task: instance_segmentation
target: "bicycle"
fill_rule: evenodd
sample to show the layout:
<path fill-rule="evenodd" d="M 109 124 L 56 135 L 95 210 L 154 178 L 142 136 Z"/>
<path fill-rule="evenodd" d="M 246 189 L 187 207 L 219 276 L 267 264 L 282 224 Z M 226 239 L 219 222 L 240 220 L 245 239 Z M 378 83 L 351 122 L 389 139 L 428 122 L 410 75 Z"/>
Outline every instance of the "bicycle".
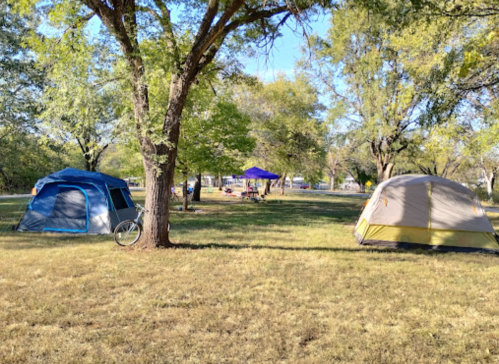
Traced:
<path fill-rule="evenodd" d="M 134 220 L 125 220 L 119 223 L 116 227 L 114 231 L 114 238 L 116 243 L 121 246 L 129 246 L 135 244 L 139 240 L 142 233 L 142 228 L 141 219 L 142 215 L 148 211 L 143 208 L 140 204 L 136 204 L 137 211 L 139 212 L 137 216 Z M 170 231 L 170 224 L 168 221 L 168 231 Z"/>

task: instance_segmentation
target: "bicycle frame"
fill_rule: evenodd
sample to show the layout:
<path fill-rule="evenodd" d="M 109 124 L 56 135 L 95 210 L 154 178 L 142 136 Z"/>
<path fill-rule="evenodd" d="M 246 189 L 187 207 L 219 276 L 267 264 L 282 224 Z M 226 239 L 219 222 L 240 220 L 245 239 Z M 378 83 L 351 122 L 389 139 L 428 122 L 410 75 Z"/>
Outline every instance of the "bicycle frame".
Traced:
<path fill-rule="evenodd" d="M 138 214 L 136 218 L 131 221 L 135 222 L 130 226 L 129 231 L 129 232 L 134 230 L 137 225 L 138 225 L 141 218 L 145 211 L 145 210 L 141 205 L 137 204 L 136 203 L 136 207 L 138 211 Z"/>

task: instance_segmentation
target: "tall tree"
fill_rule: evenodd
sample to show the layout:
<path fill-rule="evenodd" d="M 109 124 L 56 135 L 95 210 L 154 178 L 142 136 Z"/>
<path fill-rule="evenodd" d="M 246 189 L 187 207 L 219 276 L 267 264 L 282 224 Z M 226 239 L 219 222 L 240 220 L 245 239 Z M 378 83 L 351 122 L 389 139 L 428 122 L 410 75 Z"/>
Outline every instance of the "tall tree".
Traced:
<path fill-rule="evenodd" d="M 239 111 L 236 105 L 232 102 L 230 95 L 221 93 L 216 95 L 202 87 L 197 87 L 191 94 L 189 104 L 184 113 L 179 142 L 179 149 L 177 169 L 183 176 L 185 186 L 188 175 L 196 174 L 197 180 L 194 193 L 200 193 L 201 174 L 207 171 L 213 173 L 234 172 L 240 170 L 244 160 L 254 148 L 254 139 L 249 136 L 250 117 Z M 184 193 L 184 212 L 187 207 L 187 195 Z M 193 200 L 199 201 L 201 196 L 193 196 Z"/>
<path fill-rule="evenodd" d="M 492 119 L 490 116 L 486 118 L 479 117 L 469 120 L 466 124 L 466 134 L 464 139 L 465 145 L 463 153 L 471 159 L 473 165 L 477 166 L 485 182 L 489 198 L 492 198 L 493 193 L 496 180 L 499 173 L 499 124 L 495 115 Z"/>
<path fill-rule="evenodd" d="M 288 79 L 281 75 L 276 81 L 246 90 L 239 95 L 239 103 L 244 111 L 248 113 L 253 120 L 252 135 L 257 139 L 253 159 L 259 162 L 262 166 L 281 176 L 281 195 L 284 191 L 286 177 L 300 173 L 309 180 L 316 179 L 324 168 L 326 147 L 325 145 L 326 127 L 319 116 L 324 107 L 319 103 L 317 90 L 305 76 L 298 76 L 294 81 Z M 259 105 L 256 109 L 254 105 Z"/>
<path fill-rule="evenodd" d="M 415 70 L 404 63 L 403 52 L 399 45 L 400 35 L 382 21 L 380 16 L 359 8 L 352 7 L 347 4 L 334 11 L 331 21 L 331 26 L 326 39 L 313 39 L 312 61 L 305 64 L 309 71 L 313 73 L 323 86 L 325 92 L 331 96 L 337 117 L 349 123 L 349 128 L 356 131 L 355 138 L 368 144 L 370 152 L 376 164 L 378 183 L 388 179 L 392 174 L 395 158 L 413 142 L 412 133 L 419 125 L 420 112 L 425 102 L 425 87 L 415 75 Z"/>
<path fill-rule="evenodd" d="M 113 141 L 118 119 L 116 110 L 118 103 L 119 92 L 111 74 L 111 62 L 106 60 L 108 48 L 91 44 L 81 35 L 77 37 L 79 30 L 75 30 L 73 35 L 55 50 L 51 43 L 37 42 L 31 41 L 39 56 L 39 64 L 47 71 L 47 85 L 44 91 L 43 100 L 45 107 L 40 117 L 44 123 L 47 134 L 51 137 L 57 137 L 63 140 L 76 140 L 78 146 L 87 171 L 96 171 L 103 153 Z"/>
<path fill-rule="evenodd" d="M 441 115 L 448 116 L 451 112 L 456 112 L 463 101 L 475 98 L 485 89 L 499 85 L 499 37 L 497 31 L 497 22 L 499 18 L 499 6 L 496 0 L 455 1 L 437 0 L 382 0 L 376 1 L 354 0 L 353 2 L 379 17 L 379 21 L 389 27 L 398 29 L 404 33 L 405 62 L 417 65 L 422 74 L 433 87 L 428 99 L 426 114 L 430 121 L 442 121 Z"/>
<path fill-rule="evenodd" d="M 191 86 L 218 54 L 231 35 L 235 42 L 261 41 L 277 36 L 279 28 L 293 16 L 303 19 L 317 3 L 311 0 L 262 2 L 254 0 L 234 0 L 221 2 L 216 0 L 181 3 L 158 0 L 148 1 L 124 0 L 74 0 L 43 2 L 49 10 L 51 19 L 56 19 L 62 28 L 81 27 L 85 20 L 96 16 L 119 45 L 116 55 L 123 58 L 127 66 L 126 73 L 131 86 L 130 94 L 133 105 L 135 125 L 143 158 L 147 182 L 146 205 L 147 212 L 142 243 L 146 247 L 171 246 L 168 236 L 168 214 L 170 185 L 173 180 L 182 113 Z M 168 97 L 159 101 L 165 106 L 162 114 L 152 114 L 147 73 L 154 70 L 147 69 L 143 53 L 143 39 L 152 39 L 163 47 L 162 57 L 169 62 Z M 33 0 L 23 0 L 18 3 L 25 10 L 32 8 Z"/>
<path fill-rule="evenodd" d="M 329 186 L 330 190 L 334 190 L 337 183 L 337 177 L 347 166 L 346 162 L 348 154 L 351 152 L 346 144 L 345 138 L 344 134 L 338 133 L 329 137 L 329 146 L 327 150 L 326 163 L 326 171 L 329 178 Z"/>
<path fill-rule="evenodd" d="M 21 139 L 25 141 L 28 134 L 36 130 L 36 116 L 41 108 L 37 100 L 40 95 L 44 85 L 44 74 L 35 67 L 35 61 L 29 49 L 22 47 L 28 35 L 36 29 L 37 23 L 33 17 L 21 17 L 12 11 L 6 2 L 0 2 L 0 181 L 5 185 L 15 185 L 16 175 L 21 169 L 6 169 L 5 165 L 14 165 L 5 159 L 12 154 L 12 149 L 18 149 L 16 145 Z"/>

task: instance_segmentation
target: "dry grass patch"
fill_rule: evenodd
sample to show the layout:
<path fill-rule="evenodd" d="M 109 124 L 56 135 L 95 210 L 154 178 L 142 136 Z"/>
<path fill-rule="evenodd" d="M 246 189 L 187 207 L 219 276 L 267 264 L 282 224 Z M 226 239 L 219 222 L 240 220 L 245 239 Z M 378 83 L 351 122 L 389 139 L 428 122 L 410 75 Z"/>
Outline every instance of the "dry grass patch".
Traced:
<path fill-rule="evenodd" d="M 212 194 L 199 206 L 204 214 L 183 214 L 172 209 L 172 236 L 180 248 L 143 253 L 118 248 L 109 236 L 79 236 L 7 233 L 0 240 L 0 363 L 113 363 L 179 362 L 186 363 L 310 363 L 350 362 L 387 363 L 496 362 L 499 358 L 498 295 L 499 257 L 479 254 L 435 253 L 362 248 L 356 246 L 349 225 L 355 220 L 364 201 L 350 197 L 293 195 L 263 204 L 243 203 L 221 204 L 229 199 Z M 0 201 L 0 216 L 15 208 Z M 495 227 L 499 226 L 499 214 L 490 214 Z"/>

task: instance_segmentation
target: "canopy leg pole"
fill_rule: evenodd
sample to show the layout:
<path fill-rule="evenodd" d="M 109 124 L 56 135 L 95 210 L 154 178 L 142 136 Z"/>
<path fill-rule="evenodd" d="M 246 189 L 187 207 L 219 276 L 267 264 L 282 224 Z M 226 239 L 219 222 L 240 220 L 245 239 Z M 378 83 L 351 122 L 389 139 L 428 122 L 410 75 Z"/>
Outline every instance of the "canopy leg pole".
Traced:
<path fill-rule="evenodd" d="M 430 233 L 431 235 L 431 183 L 429 184 L 428 197 L 428 232 L 427 239 L 429 242 L 431 238 Z"/>

